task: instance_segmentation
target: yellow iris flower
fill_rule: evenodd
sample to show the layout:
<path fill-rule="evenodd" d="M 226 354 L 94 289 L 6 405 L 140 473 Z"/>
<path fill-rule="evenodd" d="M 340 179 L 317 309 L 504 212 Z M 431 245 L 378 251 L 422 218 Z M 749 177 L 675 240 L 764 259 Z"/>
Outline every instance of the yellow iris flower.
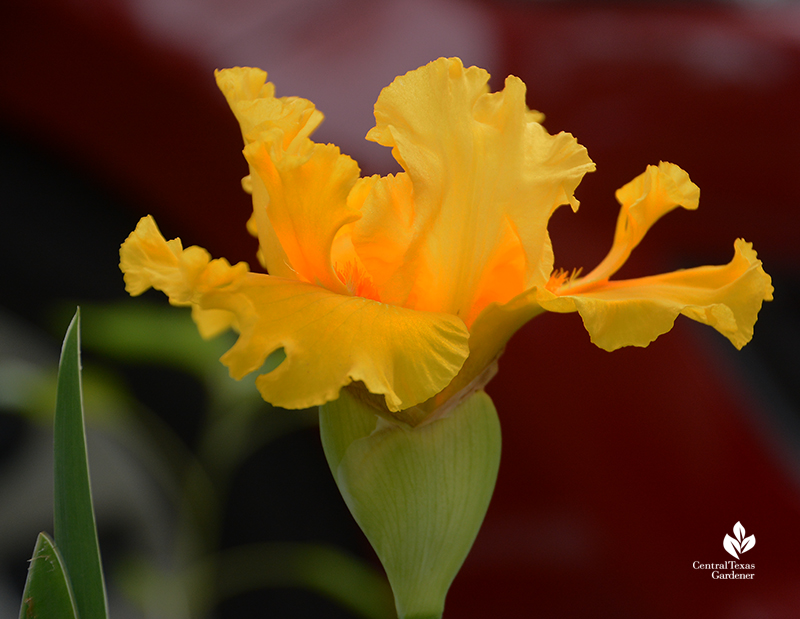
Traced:
<path fill-rule="evenodd" d="M 179 239 L 165 241 L 151 216 L 143 218 L 120 250 L 127 291 L 134 296 L 152 287 L 163 291 L 174 305 L 190 306 L 201 333 L 208 337 L 232 326 L 240 337 L 222 359 L 235 379 L 262 368 L 269 354 L 282 349 L 286 356 L 277 368 L 256 378 L 263 399 L 284 408 L 306 408 L 335 400 L 344 386 L 372 402 L 385 413 L 415 425 L 454 405 L 489 381 L 508 338 L 527 321 L 543 311 L 579 312 L 593 341 L 603 349 L 646 345 L 670 329 L 678 313 L 714 327 L 739 348 L 749 341 L 763 300 L 772 300 L 772 285 L 750 243 L 736 240 L 732 262 L 627 281 L 610 280 L 658 218 L 677 207 L 696 209 L 700 192 L 681 168 L 667 162 L 649 168 L 615 194 L 622 206 L 611 251 L 601 264 L 582 278 L 553 271 L 554 255 L 546 225 L 559 205 L 579 206 L 573 194 L 584 174 L 595 169 L 585 149 L 569 133 L 547 134 L 540 114 L 527 108 L 523 81 L 509 76 L 502 91 L 489 93 L 487 72 L 444 57 L 398 78 L 382 91 L 375 106 L 376 125 L 365 137 L 390 148 L 405 172 L 394 175 L 361 177 L 357 164 L 333 145 L 314 143 L 309 136 L 323 118 L 310 101 L 294 97 L 276 98 L 264 71 L 245 67 L 216 72 L 217 81 L 241 127 L 250 173 L 242 182 L 253 198 L 254 211 L 249 227 L 259 238 L 259 260 L 270 275 L 251 272 L 244 262 L 233 266 L 195 246 L 184 249 Z"/>

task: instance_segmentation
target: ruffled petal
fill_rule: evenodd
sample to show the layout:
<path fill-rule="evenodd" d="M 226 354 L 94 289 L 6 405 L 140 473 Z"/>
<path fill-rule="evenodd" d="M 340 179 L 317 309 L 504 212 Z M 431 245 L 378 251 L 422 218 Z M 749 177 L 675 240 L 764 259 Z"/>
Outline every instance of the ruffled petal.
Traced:
<path fill-rule="evenodd" d="M 403 264 L 410 247 L 418 232 L 415 228 L 414 188 L 408 174 L 403 173 L 384 177 L 374 176 L 362 179 L 357 188 L 351 192 L 351 203 L 357 200 L 362 217 L 351 226 L 344 237 L 350 239 L 354 252 L 372 278 L 374 284 L 380 291 L 380 299 L 385 302 L 400 305 L 406 304 L 413 285 L 413 272 L 409 269 L 400 270 L 399 266 Z"/>
<path fill-rule="evenodd" d="M 141 219 L 134 230 L 120 247 L 120 267 L 123 272 L 127 292 L 133 296 L 139 295 L 152 287 L 165 293 L 169 298 L 171 304 L 178 306 L 192 306 L 193 317 L 203 337 L 211 337 L 235 325 L 235 316 L 229 312 L 216 310 L 208 311 L 202 309 L 197 303 L 200 296 L 212 290 L 235 288 L 249 271 L 248 264 L 241 262 L 232 267 L 225 259 L 212 260 L 205 249 L 195 246 L 184 249 L 179 238 L 166 242 L 151 215 Z"/>
<path fill-rule="evenodd" d="M 306 408 L 337 399 L 341 387 L 360 380 L 371 393 L 382 395 L 390 411 L 397 411 L 414 406 L 442 390 L 454 377 L 468 355 L 468 331 L 462 322 L 453 316 L 415 311 L 388 305 L 360 297 L 339 295 L 311 284 L 251 273 L 236 289 L 211 291 L 200 299 L 202 308 L 227 310 L 236 316 L 240 335 L 236 343 L 221 359 L 236 379 L 259 369 L 272 352 L 282 348 L 287 358 L 274 370 L 257 378 L 256 384 L 265 400 L 283 408 Z"/>
<path fill-rule="evenodd" d="M 266 82 L 267 72 L 256 68 L 237 67 L 215 71 L 215 77 L 219 88 L 225 97 L 240 126 L 246 144 L 259 139 L 277 142 L 283 150 L 291 150 L 311 134 L 323 120 L 323 116 L 310 101 L 299 97 L 275 97 L 275 89 L 272 83 Z"/>
<path fill-rule="evenodd" d="M 150 216 L 143 218 L 119 250 L 128 293 L 137 296 L 152 286 L 166 293 L 174 305 L 190 305 L 201 333 L 210 334 L 232 326 L 240 333 L 237 342 L 221 359 L 236 379 L 261 368 L 269 355 L 282 348 L 287 358 L 275 369 L 255 381 L 265 400 L 284 408 L 306 408 L 336 399 L 340 389 L 354 381 L 361 381 L 371 393 L 382 395 L 391 412 L 412 407 L 440 392 L 456 375 L 469 354 L 469 333 L 462 321 L 452 316 L 404 309 L 360 297 L 339 295 L 311 284 L 249 272 L 244 262 L 231 267 L 224 259 L 211 260 L 207 252 L 199 247 L 182 248 L 179 238 L 166 242 Z"/>
<path fill-rule="evenodd" d="M 399 218 L 411 223 L 404 260 L 395 263 L 391 278 L 381 277 L 392 291 L 402 291 L 414 282 L 404 304 L 421 309 L 443 311 L 463 317 L 469 325 L 489 300 L 506 302 L 529 287 L 546 282 L 553 263 L 546 222 L 557 205 L 568 203 L 578 206 L 572 193 L 584 174 L 594 168 L 585 151 L 568 133 L 550 137 L 539 123 L 542 117 L 525 106 L 525 85 L 516 77 L 507 78 L 503 92 L 488 94 L 488 73 L 475 67 L 464 68 L 459 59 L 440 59 L 400 77 L 382 91 L 375 108 L 376 125 L 366 138 L 393 148 L 393 154 L 407 172 L 413 192 L 412 202 L 376 183 L 376 191 L 384 190 L 386 207 L 372 209 L 388 221 L 397 221 L 396 206 L 412 203 L 414 211 Z M 375 255 L 379 250 L 364 250 L 367 232 L 359 232 L 357 223 L 354 234 L 362 239 L 359 250 Z M 385 228 L 384 222 L 374 217 L 364 219 L 363 226 Z M 491 275 L 504 273 L 502 280 Z"/>
<path fill-rule="evenodd" d="M 246 146 L 259 140 L 264 150 L 271 151 L 276 158 L 281 158 L 284 153 L 296 154 L 310 151 L 309 136 L 323 120 L 323 116 L 310 101 L 297 97 L 275 98 L 273 83 L 266 82 L 267 73 L 259 69 L 238 67 L 214 72 L 217 82 L 240 126 Z M 262 179 L 255 173 L 251 166 L 250 174 L 243 179 L 243 188 L 253 195 L 254 212 L 249 223 L 251 229 L 256 230 L 259 240 L 258 258 L 270 274 L 290 278 L 303 278 L 295 270 L 268 216 L 270 194 Z"/>
<path fill-rule="evenodd" d="M 270 221 L 268 214 L 268 208 L 270 201 L 268 190 L 260 176 L 252 170 L 250 165 L 252 174 L 248 175 L 250 191 L 252 195 L 253 213 L 249 221 L 249 227 L 255 231 L 259 242 L 257 256 L 260 264 L 266 268 L 269 274 L 281 277 L 299 279 L 298 274 L 293 268 L 287 255 Z"/>
<path fill-rule="evenodd" d="M 286 260 L 295 277 L 307 282 L 317 284 L 335 292 L 347 294 L 346 283 L 337 276 L 331 255 L 334 240 L 341 227 L 360 218 L 360 212 L 348 205 L 348 195 L 358 180 L 360 173 L 358 166 L 350 157 L 341 154 L 337 146 L 316 144 L 306 139 L 304 146 L 295 153 L 288 153 L 260 141 L 246 145 L 244 152 L 253 172 L 253 191 L 257 228 L 260 235 L 262 227 L 271 232 L 279 243 Z M 267 255 L 267 263 L 271 273 L 277 274 L 272 268 L 271 256 Z"/>
<path fill-rule="evenodd" d="M 648 166 L 645 172 L 618 190 L 615 195 L 621 207 L 617 222 L 613 244 L 609 253 L 601 263 L 580 281 L 593 282 L 609 278 L 622 266 L 653 224 L 664 215 L 680 206 L 689 210 L 698 209 L 700 188 L 691 181 L 688 174 L 675 164 L 660 162 L 658 166 Z"/>
<path fill-rule="evenodd" d="M 359 177 L 360 170 L 353 160 L 339 152 L 336 146 L 315 144 L 308 137 L 324 118 L 310 101 L 296 97 L 275 98 L 273 84 L 265 83 L 266 73 L 258 69 L 236 68 L 216 72 L 217 81 L 240 125 L 245 142 L 245 156 L 250 166 L 250 173 L 244 185 L 253 195 L 254 212 L 250 228 L 256 230 L 260 242 L 259 258 L 271 274 L 318 284 L 338 293 L 347 293 L 346 282 L 341 281 L 331 260 L 331 250 L 334 239 L 340 228 L 360 216 L 358 211 L 347 207 L 347 196 Z"/>
<path fill-rule="evenodd" d="M 723 266 L 706 266 L 660 275 L 624 281 L 603 282 L 592 285 L 579 284 L 572 290 L 569 285 L 558 291 L 539 290 L 538 301 L 547 311 L 564 312 L 578 311 L 593 342 L 599 347 L 610 351 L 625 346 L 646 346 L 660 335 L 670 330 L 676 317 L 681 314 L 715 328 L 740 349 L 752 338 L 754 326 L 763 301 L 771 301 L 773 289 L 770 276 L 766 274 L 751 244 L 739 239 L 734 243 L 735 255 L 731 262 Z"/>

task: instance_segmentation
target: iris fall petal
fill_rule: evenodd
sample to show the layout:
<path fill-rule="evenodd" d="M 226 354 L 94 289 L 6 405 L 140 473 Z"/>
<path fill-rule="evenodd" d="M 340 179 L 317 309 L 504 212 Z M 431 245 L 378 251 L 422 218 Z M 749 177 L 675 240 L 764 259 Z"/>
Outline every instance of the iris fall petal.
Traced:
<path fill-rule="evenodd" d="M 454 377 L 468 355 L 468 332 L 461 321 L 449 315 L 414 311 L 355 296 L 340 295 L 306 283 L 252 273 L 235 292 L 215 291 L 202 297 L 203 308 L 227 310 L 236 315 L 240 333 L 237 344 L 221 358 L 236 379 L 260 368 L 269 354 L 282 347 L 287 357 L 275 370 L 258 378 L 256 384 L 265 400 L 285 408 L 303 408 L 318 405 L 336 399 L 340 389 L 354 381 L 361 381 L 369 392 L 383 396 L 389 411 L 398 411 L 414 406 L 442 390 Z"/>
<path fill-rule="evenodd" d="M 191 306 L 198 326 L 209 334 L 232 325 L 240 332 L 236 344 L 221 358 L 235 379 L 260 369 L 269 355 L 281 348 L 287 357 L 276 369 L 257 378 L 256 384 L 266 401 L 285 408 L 306 408 L 336 399 L 340 389 L 354 381 L 361 381 L 370 392 L 384 396 L 386 407 L 393 412 L 412 407 L 441 391 L 457 374 L 468 354 L 468 330 L 457 317 L 405 309 L 356 296 L 341 295 L 308 283 L 249 272 L 244 262 L 231 267 L 225 260 L 211 260 L 207 252 L 199 247 L 182 248 L 180 240 L 165 241 L 151 217 L 144 217 L 121 248 L 121 262 L 130 294 L 140 294 L 152 286 L 166 293 L 173 304 Z"/>
<path fill-rule="evenodd" d="M 708 266 L 630 280 L 610 282 L 570 294 L 569 289 L 556 295 L 547 290 L 539 294 L 539 302 L 546 310 L 560 312 L 578 311 L 594 343 L 605 350 L 613 350 L 625 346 L 646 346 L 660 335 L 670 330 L 677 316 L 681 314 L 715 328 L 740 349 L 752 338 L 754 325 L 763 300 L 772 300 L 771 278 L 764 271 L 750 243 L 738 238 L 735 244 L 735 256 L 729 264 L 722 266 Z"/>

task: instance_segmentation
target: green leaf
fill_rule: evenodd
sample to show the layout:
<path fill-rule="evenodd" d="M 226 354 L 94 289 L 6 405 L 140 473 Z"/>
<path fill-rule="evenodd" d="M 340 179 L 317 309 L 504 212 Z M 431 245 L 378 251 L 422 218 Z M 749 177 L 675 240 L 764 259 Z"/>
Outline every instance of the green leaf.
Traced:
<path fill-rule="evenodd" d="M 74 598 L 61 556 L 46 533 L 40 533 L 31 559 L 20 610 L 19 619 L 78 619 Z"/>
<path fill-rule="evenodd" d="M 446 594 L 477 536 L 493 492 L 499 466 L 501 436 L 497 414 L 489 396 L 482 391 L 472 394 L 442 418 L 414 428 L 377 417 L 368 405 L 342 389 L 339 400 L 320 407 L 320 429 L 325 453 L 337 484 L 351 512 L 373 546 L 385 569 L 394 593 L 398 615 L 401 619 L 442 617 Z"/>
<path fill-rule="evenodd" d="M 79 338 L 80 334 L 80 311 L 78 310 L 69 326 L 62 349 L 58 378 L 54 430 L 54 478 L 55 486 L 54 537 L 60 551 L 73 592 L 80 619 L 107 619 L 107 604 L 92 501 L 86 446 L 82 398 Z"/>

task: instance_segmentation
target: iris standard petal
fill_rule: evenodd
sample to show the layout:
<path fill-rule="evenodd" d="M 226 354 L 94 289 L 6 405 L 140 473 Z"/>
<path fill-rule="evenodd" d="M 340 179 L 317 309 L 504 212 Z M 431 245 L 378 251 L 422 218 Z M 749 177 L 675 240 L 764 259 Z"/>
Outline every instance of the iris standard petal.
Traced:
<path fill-rule="evenodd" d="M 361 381 L 371 393 L 382 395 L 389 410 L 398 411 L 416 405 L 442 390 L 454 377 L 468 355 L 468 331 L 462 322 L 454 316 L 410 310 L 355 296 L 339 295 L 307 283 L 251 273 L 235 290 L 215 290 L 203 295 L 200 303 L 203 308 L 227 310 L 236 316 L 240 334 L 236 344 L 221 358 L 236 379 L 260 368 L 272 352 L 282 348 L 287 358 L 275 369 L 257 378 L 256 384 L 265 400 L 284 408 L 305 408 L 337 399 L 340 389 L 354 381 Z"/>
<path fill-rule="evenodd" d="M 266 269 L 269 274 L 281 277 L 298 279 L 300 277 L 294 269 L 270 221 L 268 214 L 268 207 L 270 203 L 270 197 L 266 186 L 260 176 L 250 166 L 251 174 L 246 177 L 252 198 L 253 213 L 248 222 L 248 230 L 254 230 L 259 243 L 257 255 L 260 264 Z"/>
<path fill-rule="evenodd" d="M 225 97 L 240 126 L 245 144 L 260 139 L 275 141 L 285 150 L 292 150 L 293 146 L 311 134 L 323 120 L 323 116 L 310 101 L 299 97 L 275 97 L 275 89 L 272 83 L 266 82 L 267 73 L 261 69 L 236 67 L 234 68 L 215 71 L 217 85 Z"/>
<path fill-rule="evenodd" d="M 773 289 L 770 276 L 766 274 L 751 244 L 739 238 L 734 245 L 735 253 L 731 263 L 721 266 L 706 266 L 624 281 L 601 282 L 593 285 L 578 285 L 572 290 L 569 285 L 558 291 L 539 290 L 538 301 L 547 311 L 564 312 L 578 311 L 593 342 L 599 347 L 610 351 L 625 346 L 646 346 L 660 335 L 670 330 L 677 316 L 681 314 L 715 328 L 740 349 L 752 338 L 754 325 L 763 301 L 771 301 Z"/>
<path fill-rule="evenodd" d="M 357 188 L 351 194 L 351 201 L 358 200 L 362 217 L 350 227 L 347 234 L 354 251 L 380 292 L 381 301 L 404 306 L 407 302 L 413 285 L 412 273 L 409 269 L 399 270 L 417 234 L 414 200 L 414 188 L 407 173 L 381 177 L 376 175 L 362 179 Z"/>
<path fill-rule="evenodd" d="M 285 152 L 295 154 L 303 149 L 308 150 L 308 137 L 323 120 L 323 116 L 310 101 L 297 97 L 276 98 L 273 84 L 266 82 L 267 73 L 259 69 L 238 67 L 214 72 L 217 82 L 239 124 L 246 145 L 260 141 L 264 149 L 271 150 L 279 157 Z M 271 223 L 267 213 L 270 197 L 266 187 L 251 166 L 250 174 L 243 179 L 243 185 L 246 191 L 252 194 L 254 211 L 249 224 L 257 233 L 259 244 L 258 259 L 270 274 L 290 278 L 298 277 Z"/>
<path fill-rule="evenodd" d="M 488 73 L 475 67 L 464 68 L 459 59 L 440 59 L 400 77 L 382 91 L 375 108 L 376 125 L 366 138 L 393 148 L 393 154 L 407 172 L 414 200 L 399 199 L 390 207 L 373 209 L 388 219 L 396 219 L 396 204 L 413 204 L 413 213 L 404 217 L 411 222 L 406 253 L 385 285 L 399 291 L 414 282 L 405 302 L 406 306 L 453 313 L 470 324 L 488 301 L 506 302 L 533 285 L 546 282 L 553 261 L 545 224 L 558 204 L 577 203 L 572 194 L 583 175 L 594 167 L 584 149 L 568 133 L 550 137 L 538 122 L 542 117 L 525 106 L 525 85 L 514 76 L 507 79 L 504 91 L 488 94 Z M 384 228 L 384 223 L 372 217 L 365 226 Z M 367 234 L 359 232 L 357 223 L 354 235 L 360 235 L 362 248 Z M 491 276 L 503 272 L 504 279 Z"/>
<path fill-rule="evenodd" d="M 305 140 L 304 146 L 296 153 L 286 153 L 259 140 L 245 146 L 244 152 L 254 176 L 253 183 L 256 223 L 259 233 L 264 226 L 273 231 L 293 272 L 304 281 L 320 285 L 332 291 L 347 294 L 346 282 L 341 281 L 332 262 L 331 255 L 334 239 L 341 227 L 360 218 L 360 213 L 348 205 L 348 195 L 359 178 L 360 171 L 356 163 L 349 157 L 340 153 L 338 147 L 329 144 L 324 145 Z M 262 225 L 263 213 L 260 206 L 263 202 L 269 223 Z M 263 189 L 266 195 L 257 194 Z"/>

